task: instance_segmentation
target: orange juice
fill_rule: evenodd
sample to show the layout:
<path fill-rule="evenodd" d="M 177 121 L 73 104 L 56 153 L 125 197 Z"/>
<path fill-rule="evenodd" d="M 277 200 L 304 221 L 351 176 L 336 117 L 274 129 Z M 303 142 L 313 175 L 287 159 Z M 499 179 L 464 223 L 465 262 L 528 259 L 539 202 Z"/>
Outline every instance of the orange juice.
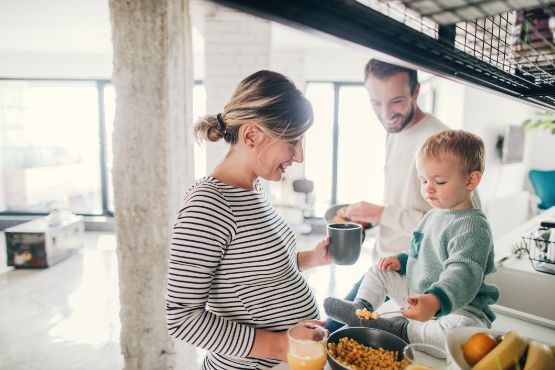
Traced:
<path fill-rule="evenodd" d="M 290 370 L 321 370 L 324 368 L 326 361 L 326 356 L 324 348 L 321 343 L 303 343 L 305 344 L 292 346 L 288 353 L 288 364 Z"/>

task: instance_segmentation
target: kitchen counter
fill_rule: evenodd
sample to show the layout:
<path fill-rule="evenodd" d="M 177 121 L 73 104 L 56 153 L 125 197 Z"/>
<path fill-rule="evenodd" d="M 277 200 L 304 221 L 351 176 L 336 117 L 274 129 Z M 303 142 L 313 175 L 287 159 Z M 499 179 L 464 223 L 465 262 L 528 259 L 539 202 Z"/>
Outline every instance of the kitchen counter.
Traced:
<path fill-rule="evenodd" d="M 555 275 L 536 271 L 526 253 L 518 259 L 512 252 L 512 248 L 518 243 L 522 243 L 522 236 L 526 235 L 539 226 L 541 221 L 555 221 L 555 206 L 538 215 L 494 241 L 496 255 L 496 259 L 503 262 L 497 266 L 497 271 L 488 277 L 488 281 L 499 286 L 501 292 L 500 299 L 494 307 L 494 311 L 509 316 L 555 330 L 555 304 L 553 304 L 555 288 Z"/>
<path fill-rule="evenodd" d="M 550 328 L 515 317 L 515 315 L 510 315 L 497 311 L 497 318 L 494 322 L 492 329 L 494 329 L 506 332 L 506 331 L 515 330 L 523 336 L 528 338 L 551 344 L 555 344 L 555 329 Z M 276 366 L 272 369 L 279 370 L 288 370 L 289 368 L 286 362 Z M 323 370 L 331 370 L 330 364 L 326 364 Z"/>
<path fill-rule="evenodd" d="M 555 221 L 555 207 L 552 207 L 512 230 L 494 241 L 497 262 L 503 258 L 502 263 L 497 266 L 497 271 L 488 278 L 489 281 L 499 286 L 501 291 L 501 297 L 497 304 L 492 307 L 497 316 L 492 328 L 501 331 L 517 330 L 523 336 L 550 344 L 555 344 L 555 307 L 553 294 L 555 290 L 555 275 L 535 271 L 527 255 L 517 258 L 512 254 L 512 248 L 516 243 L 521 241 L 523 236 L 539 225 L 541 221 Z M 277 370 L 288 370 L 288 364 L 284 363 L 273 368 Z M 325 370 L 331 369 L 327 363 Z M 354 273 L 356 279 L 360 274 Z"/>

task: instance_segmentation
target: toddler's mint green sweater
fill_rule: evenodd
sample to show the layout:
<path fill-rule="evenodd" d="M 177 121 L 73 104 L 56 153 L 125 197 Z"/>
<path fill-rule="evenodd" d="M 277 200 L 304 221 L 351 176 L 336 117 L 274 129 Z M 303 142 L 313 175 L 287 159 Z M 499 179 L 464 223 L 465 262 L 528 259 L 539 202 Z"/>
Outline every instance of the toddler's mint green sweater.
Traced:
<path fill-rule="evenodd" d="M 397 254 L 402 264 L 400 273 L 406 273 L 410 292 L 418 294 L 433 293 L 440 301 L 441 307 L 436 316 L 442 316 L 458 310 L 468 305 L 483 311 L 492 322 L 496 318 L 489 306 L 497 301 L 499 296 L 499 290 L 495 285 L 487 284 L 484 279 L 486 275 L 495 271 L 494 262 L 494 254 L 491 230 L 485 215 L 480 209 L 471 208 L 453 211 L 433 209 L 426 213 L 414 233 L 408 253 Z"/>

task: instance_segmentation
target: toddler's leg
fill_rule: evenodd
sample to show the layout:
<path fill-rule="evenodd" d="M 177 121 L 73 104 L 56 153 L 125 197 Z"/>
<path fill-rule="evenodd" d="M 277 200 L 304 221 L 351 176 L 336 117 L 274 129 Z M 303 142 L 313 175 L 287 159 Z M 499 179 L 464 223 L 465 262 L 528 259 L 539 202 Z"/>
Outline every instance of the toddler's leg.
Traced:
<path fill-rule="evenodd" d="M 326 321 L 325 329 L 332 333 L 344 326 L 344 323 L 336 321 L 329 317 Z M 354 301 L 361 283 L 364 277 L 363 275 L 354 285 L 347 295 L 344 298 L 345 301 L 349 301 L 350 302 Z"/>
<path fill-rule="evenodd" d="M 324 308 L 328 316 L 333 319 L 353 327 L 364 326 L 386 331 L 396 335 L 408 342 L 407 328 L 408 326 L 408 320 L 402 316 L 398 316 L 390 318 L 379 318 L 375 320 L 367 320 L 359 318 L 356 314 L 356 309 L 368 308 L 368 306 L 365 307 L 362 301 L 358 301 L 352 302 L 331 297 L 329 297 L 324 300 Z M 372 311 L 372 307 L 370 306 L 370 311 Z"/>
<path fill-rule="evenodd" d="M 407 329 L 408 320 L 401 316 L 390 318 L 380 318 L 376 320 L 364 320 L 359 318 L 355 313 L 356 309 L 360 309 L 365 308 L 371 311 L 383 304 L 387 295 L 398 304 L 403 307 L 407 306 L 405 302 L 408 295 L 408 290 L 405 277 L 395 272 L 387 271 L 383 271 L 374 266 L 368 270 L 364 277 L 354 302 L 352 302 L 330 297 L 326 298 L 324 302 L 324 308 L 328 316 L 332 319 L 346 324 L 350 326 L 364 326 L 383 330 L 397 335 L 408 342 Z"/>
<path fill-rule="evenodd" d="M 438 318 L 438 319 L 422 322 L 410 319 L 407 330 L 408 340 L 413 343 L 425 343 L 434 345 L 440 348 L 444 348 L 447 338 L 448 333 L 453 329 L 457 327 L 470 326 L 488 328 L 488 323 L 479 317 L 471 315 L 466 316 L 464 315 L 454 313 Z"/>
<path fill-rule="evenodd" d="M 409 294 L 406 276 L 392 271 L 380 270 L 377 266 L 373 266 L 366 272 L 359 289 L 355 301 L 358 299 L 363 299 L 375 308 L 379 308 L 384 302 L 387 295 L 392 300 L 400 307 L 407 308 L 406 298 L 407 298 Z"/>

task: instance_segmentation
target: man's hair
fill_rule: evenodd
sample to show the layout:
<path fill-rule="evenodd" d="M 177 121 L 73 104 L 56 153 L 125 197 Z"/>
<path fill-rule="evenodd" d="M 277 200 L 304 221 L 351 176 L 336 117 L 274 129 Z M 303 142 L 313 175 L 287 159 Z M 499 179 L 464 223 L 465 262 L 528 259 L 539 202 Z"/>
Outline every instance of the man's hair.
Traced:
<path fill-rule="evenodd" d="M 427 139 L 419 151 L 420 157 L 431 158 L 441 160 L 442 156 L 446 155 L 459 161 L 463 169 L 469 174 L 474 171 L 484 172 L 484 158 L 485 154 L 484 143 L 482 139 L 476 135 L 463 130 L 446 130 L 432 136 Z"/>
<path fill-rule="evenodd" d="M 364 71 L 364 81 L 367 81 L 370 76 L 373 76 L 379 79 L 383 79 L 400 73 L 407 73 L 409 77 L 409 81 L 411 94 L 414 94 L 418 81 L 417 71 L 413 69 L 406 68 L 401 66 L 391 64 L 374 59 L 370 59 L 366 65 Z"/>

